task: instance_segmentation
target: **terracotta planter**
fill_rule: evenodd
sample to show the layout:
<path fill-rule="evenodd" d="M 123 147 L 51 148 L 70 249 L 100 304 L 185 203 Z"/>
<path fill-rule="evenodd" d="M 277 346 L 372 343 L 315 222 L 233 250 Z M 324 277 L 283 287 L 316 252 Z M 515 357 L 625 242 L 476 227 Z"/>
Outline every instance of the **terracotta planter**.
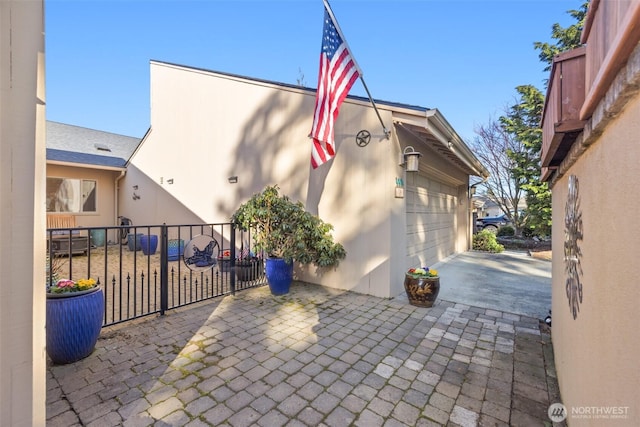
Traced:
<path fill-rule="evenodd" d="M 409 275 L 405 275 L 404 285 L 410 304 L 419 307 L 432 307 L 432 306 L 436 299 L 440 289 L 440 284 L 439 277 L 426 277 L 416 278 Z"/>

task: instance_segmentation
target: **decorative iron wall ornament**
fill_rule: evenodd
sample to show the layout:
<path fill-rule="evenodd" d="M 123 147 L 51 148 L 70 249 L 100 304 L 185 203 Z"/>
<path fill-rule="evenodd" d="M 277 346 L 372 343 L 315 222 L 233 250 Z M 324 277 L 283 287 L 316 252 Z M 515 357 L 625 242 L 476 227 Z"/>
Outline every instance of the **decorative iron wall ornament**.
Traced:
<path fill-rule="evenodd" d="M 583 272 L 581 266 L 581 261 L 582 253 L 578 243 L 583 239 L 583 229 L 582 214 L 580 206 L 579 189 L 579 185 L 578 178 L 574 175 L 569 175 L 567 202 L 565 209 L 565 236 L 564 249 L 565 271 L 567 273 L 566 284 L 566 292 L 570 310 L 575 320 L 579 311 L 579 307 L 582 302 L 583 294 L 581 278 Z"/>
<path fill-rule="evenodd" d="M 362 130 L 357 133 L 356 138 L 356 144 L 360 147 L 364 147 L 368 145 L 371 139 L 371 135 L 369 131 L 365 130 Z"/>

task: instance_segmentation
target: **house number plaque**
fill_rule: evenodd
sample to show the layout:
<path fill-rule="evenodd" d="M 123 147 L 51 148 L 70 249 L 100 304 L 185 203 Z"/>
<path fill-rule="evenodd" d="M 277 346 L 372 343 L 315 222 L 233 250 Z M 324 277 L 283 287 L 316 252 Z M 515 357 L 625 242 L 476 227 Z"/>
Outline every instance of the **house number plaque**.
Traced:
<path fill-rule="evenodd" d="M 579 189 L 579 185 L 578 178 L 574 175 L 569 176 L 567 201 L 565 209 L 565 229 L 564 254 L 566 278 L 566 282 L 565 286 L 570 310 L 575 321 L 582 301 L 583 293 L 581 278 L 583 274 L 581 264 L 582 253 L 578 242 L 583 239 L 583 229 L 582 214 L 580 206 Z"/>

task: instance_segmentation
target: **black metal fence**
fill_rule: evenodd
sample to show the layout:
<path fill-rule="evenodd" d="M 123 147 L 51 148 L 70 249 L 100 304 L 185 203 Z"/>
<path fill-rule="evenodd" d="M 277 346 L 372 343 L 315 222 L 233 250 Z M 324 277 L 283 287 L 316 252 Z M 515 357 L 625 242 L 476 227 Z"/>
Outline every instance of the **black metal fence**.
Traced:
<path fill-rule="evenodd" d="M 105 309 L 103 327 L 157 313 L 163 314 L 168 310 L 265 284 L 263 257 L 252 251 L 250 233 L 238 230 L 230 223 L 211 224 L 122 226 L 51 229 L 47 230 L 47 286 L 51 286 L 58 279 L 64 278 L 74 280 L 93 278 L 102 286 L 105 297 Z M 211 259 L 208 264 L 199 267 L 189 264 L 194 257 L 184 256 L 193 246 L 188 242 L 194 242 L 204 236 L 214 242 L 209 246 Z"/>

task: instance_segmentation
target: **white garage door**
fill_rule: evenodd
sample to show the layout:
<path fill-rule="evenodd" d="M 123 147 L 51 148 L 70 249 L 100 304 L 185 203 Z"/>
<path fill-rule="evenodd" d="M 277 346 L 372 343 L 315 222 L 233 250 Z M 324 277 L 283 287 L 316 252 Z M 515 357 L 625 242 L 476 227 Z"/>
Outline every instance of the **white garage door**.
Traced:
<path fill-rule="evenodd" d="M 430 179 L 425 176 L 416 174 L 413 184 L 406 187 L 407 237 L 407 255 L 412 263 L 419 261 L 422 266 L 428 266 L 455 252 L 456 226 L 457 191 L 454 186 Z"/>

